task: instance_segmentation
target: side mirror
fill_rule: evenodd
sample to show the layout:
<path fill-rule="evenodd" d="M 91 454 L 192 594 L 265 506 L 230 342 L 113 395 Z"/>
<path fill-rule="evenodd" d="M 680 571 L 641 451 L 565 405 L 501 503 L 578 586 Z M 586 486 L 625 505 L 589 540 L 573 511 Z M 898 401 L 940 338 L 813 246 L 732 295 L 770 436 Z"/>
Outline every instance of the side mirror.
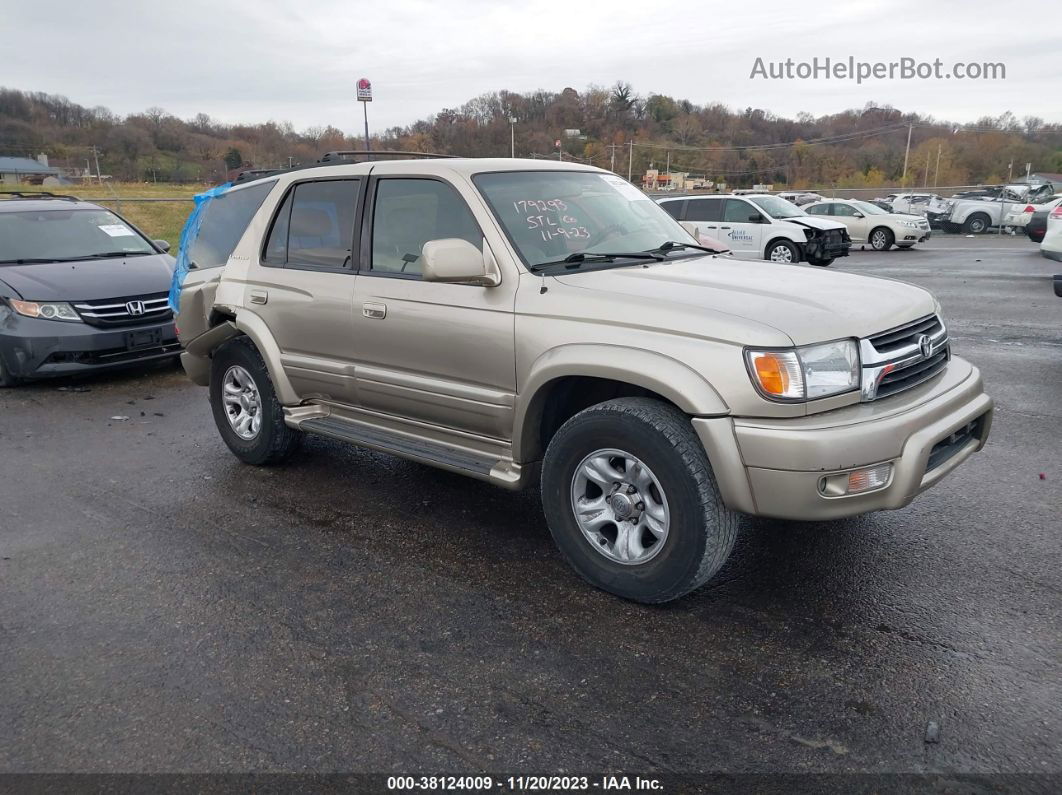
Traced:
<path fill-rule="evenodd" d="M 857 211 L 853 213 L 853 217 L 858 218 L 863 218 L 865 217 L 863 213 Z"/>
<path fill-rule="evenodd" d="M 156 247 L 158 247 L 163 252 L 169 252 L 171 247 L 168 241 L 160 239 L 152 241 Z"/>
<path fill-rule="evenodd" d="M 465 240 L 456 238 L 427 241 L 422 248 L 423 264 L 422 278 L 426 281 L 448 283 L 461 283 L 489 287 L 494 287 L 501 283 L 501 276 L 493 257 L 485 254 L 486 247 L 482 250 Z"/>

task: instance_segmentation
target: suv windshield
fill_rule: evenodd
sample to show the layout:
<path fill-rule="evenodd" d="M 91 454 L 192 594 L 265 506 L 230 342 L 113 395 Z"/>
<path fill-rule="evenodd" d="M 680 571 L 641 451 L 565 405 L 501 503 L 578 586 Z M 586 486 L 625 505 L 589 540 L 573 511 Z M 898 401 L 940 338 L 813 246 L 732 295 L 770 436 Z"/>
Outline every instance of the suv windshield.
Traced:
<path fill-rule="evenodd" d="M 775 219 L 783 219 L 804 216 L 808 214 L 794 204 L 777 196 L 746 196 L 745 198 L 754 203 L 769 216 Z"/>
<path fill-rule="evenodd" d="M 612 254 L 621 262 L 623 252 L 636 253 L 656 249 L 668 241 L 692 245 L 697 242 L 670 215 L 633 185 L 613 174 L 573 171 L 526 171 L 476 174 L 474 181 L 526 264 L 531 267 L 563 260 L 580 261 L 575 255 Z"/>
<path fill-rule="evenodd" d="M 116 215 L 106 210 L 68 209 L 0 212 L 0 264 L 17 262 L 23 260 L 63 261 L 133 255 L 145 255 L 158 253 L 151 244 Z"/>

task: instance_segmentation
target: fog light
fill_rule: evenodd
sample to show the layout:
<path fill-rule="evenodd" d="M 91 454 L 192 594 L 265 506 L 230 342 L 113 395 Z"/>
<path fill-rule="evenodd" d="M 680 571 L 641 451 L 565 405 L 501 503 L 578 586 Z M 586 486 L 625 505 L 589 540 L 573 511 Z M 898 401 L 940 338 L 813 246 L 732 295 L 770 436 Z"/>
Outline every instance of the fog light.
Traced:
<path fill-rule="evenodd" d="M 826 497 L 837 497 L 857 494 L 876 490 L 885 487 L 890 482 L 893 466 L 890 462 L 879 465 L 823 478 L 820 482 L 820 492 Z"/>

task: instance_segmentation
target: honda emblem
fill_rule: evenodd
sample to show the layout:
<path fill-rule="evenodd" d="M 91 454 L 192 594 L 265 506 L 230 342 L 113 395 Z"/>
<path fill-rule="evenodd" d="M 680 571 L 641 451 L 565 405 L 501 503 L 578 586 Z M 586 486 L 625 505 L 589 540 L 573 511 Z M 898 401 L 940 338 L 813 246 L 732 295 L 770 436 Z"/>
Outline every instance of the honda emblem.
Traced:
<path fill-rule="evenodd" d="M 145 306 L 143 301 L 139 300 L 127 302 L 125 306 L 128 314 L 132 316 L 141 316 L 145 314 Z"/>

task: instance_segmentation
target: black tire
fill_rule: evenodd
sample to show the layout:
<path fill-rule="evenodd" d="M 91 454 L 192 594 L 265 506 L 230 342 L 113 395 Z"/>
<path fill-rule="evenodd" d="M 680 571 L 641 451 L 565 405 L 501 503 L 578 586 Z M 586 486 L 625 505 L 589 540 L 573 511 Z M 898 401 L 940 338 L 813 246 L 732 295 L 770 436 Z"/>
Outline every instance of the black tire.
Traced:
<path fill-rule="evenodd" d="M 973 213 L 965 222 L 962 228 L 965 233 L 970 234 L 980 234 L 988 231 L 991 225 L 991 221 L 990 217 L 983 213 Z"/>
<path fill-rule="evenodd" d="M 589 583 L 613 594 L 642 603 L 661 603 L 676 599 L 705 584 L 722 566 L 733 548 L 740 517 L 723 506 L 705 450 L 694 431 L 689 417 L 670 404 L 647 398 L 622 398 L 595 405 L 570 418 L 553 437 L 544 456 L 542 475 L 542 501 L 550 531 L 563 557 Z M 616 562 L 596 549 L 577 523 L 572 500 L 573 480 L 583 459 L 597 450 L 618 448 L 640 459 L 658 479 L 668 505 L 671 525 L 659 551 L 644 563 L 630 565 Z"/>
<path fill-rule="evenodd" d="M 826 267 L 832 264 L 836 260 L 833 257 L 829 258 L 813 258 L 809 257 L 808 262 L 810 265 L 822 267 Z"/>
<path fill-rule="evenodd" d="M 779 239 L 770 242 L 764 252 L 764 259 L 771 261 L 780 262 L 787 264 L 794 264 L 800 262 L 800 253 L 796 246 L 788 240 Z M 782 259 L 776 259 L 775 256 L 784 250 L 788 250 L 790 259 L 788 261 L 784 259 L 784 254 Z"/>
<path fill-rule="evenodd" d="M 210 401 L 216 425 L 224 441 L 237 458 L 246 463 L 254 465 L 269 465 L 283 462 L 296 450 L 303 434 L 285 425 L 282 405 L 278 400 L 263 359 L 251 340 L 243 335 L 226 343 L 213 356 L 211 368 Z M 239 365 L 251 376 L 261 402 L 261 425 L 253 439 L 248 440 L 240 437 L 230 424 L 222 396 L 224 379 L 229 368 Z"/>
<path fill-rule="evenodd" d="M 895 235 L 891 230 L 885 227 L 877 227 L 872 229 L 869 236 L 869 240 L 873 249 L 877 251 L 888 251 L 893 245 L 895 241 Z"/>
<path fill-rule="evenodd" d="M 21 383 L 21 379 L 11 374 L 7 369 L 4 364 L 2 356 L 0 356 L 0 388 L 9 388 L 17 386 Z"/>

